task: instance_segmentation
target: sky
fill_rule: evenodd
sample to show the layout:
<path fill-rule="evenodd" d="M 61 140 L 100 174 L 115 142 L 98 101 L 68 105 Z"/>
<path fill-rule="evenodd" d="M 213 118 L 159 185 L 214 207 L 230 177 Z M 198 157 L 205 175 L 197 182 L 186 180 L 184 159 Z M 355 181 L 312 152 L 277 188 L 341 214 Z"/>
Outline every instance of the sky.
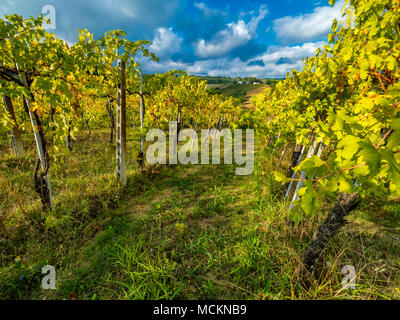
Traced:
<path fill-rule="evenodd" d="M 133 41 L 145 39 L 153 42 L 149 49 L 161 59 L 157 63 L 144 58 L 138 58 L 144 73 L 160 73 L 175 69 L 184 69 L 195 75 L 270 78 L 281 78 L 293 69 L 302 69 L 302 58 L 313 55 L 317 49 L 327 43 L 327 36 L 331 29 L 333 19 L 341 20 L 341 9 L 345 0 L 339 0 L 333 9 L 326 0 L 197 0 L 193 1 L 187 0 L 0 0 L 0 16 L 17 13 L 25 17 L 40 15 L 45 6 L 53 6 L 55 10 L 55 29 L 50 31 L 71 44 L 76 41 L 79 29 L 86 28 L 98 37 L 110 30 L 121 29 L 128 33 L 128 38 Z"/>

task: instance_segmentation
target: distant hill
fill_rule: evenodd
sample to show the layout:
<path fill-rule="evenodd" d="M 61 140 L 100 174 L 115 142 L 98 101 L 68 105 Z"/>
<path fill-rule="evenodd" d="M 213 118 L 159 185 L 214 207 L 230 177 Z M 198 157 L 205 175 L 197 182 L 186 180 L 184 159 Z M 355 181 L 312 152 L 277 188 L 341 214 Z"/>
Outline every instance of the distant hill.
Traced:
<path fill-rule="evenodd" d="M 208 85 L 209 93 L 214 94 L 220 94 L 240 99 L 241 103 L 245 103 L 248 93 L 266 86 L 267 85 L 273 87 L 281 79 L 260 79 L 252 77 L 244 78 L 217 77 L 203 76 L 198 76 L 201 80 L 206 81 Z"/>

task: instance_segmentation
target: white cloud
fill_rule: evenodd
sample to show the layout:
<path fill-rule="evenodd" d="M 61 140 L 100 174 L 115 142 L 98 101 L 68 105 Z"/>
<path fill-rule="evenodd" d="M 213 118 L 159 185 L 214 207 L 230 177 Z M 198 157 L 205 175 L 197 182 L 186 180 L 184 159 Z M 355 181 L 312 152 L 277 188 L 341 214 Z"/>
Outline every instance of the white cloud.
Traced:
<path fill-rule="evenodd" d="M 329 33 L 331 29 L 332 23 L 335 18 L 340 20 L 341 16 L 341 9 L 344 4 L 344 0 L 339 0 L 334 7 L 327 6 L 317 7 L 314 9 L 313 13 L 300 15 L 295 17 L 287 16 L 273 21 L 274 26 L 274 30 L 280 40 L 284 43 L 309 41 L 313 41 L 321 39 Z"/>
<path fill-rule="evenodd" d="M 264 53 L 256 56 L 247 61 L 242 61 L 238 58 L 234 59 L 224 56 L 230 51 L 246 44 L 251 40 L 257 37 L 257 29 L 261 21 L 267 14 L 266 6 L 261 6 L 258 12 L 246 13 L 238 20 L 227 25 L 225 29 L 219 32 L 209 41 L 201 40 L 195 43 L 196 54 L 202 59 L 190 62 L 175 61 L 171 59 L 171 55 L 179 52 L 183 46 L 183 39 L 170 28 L 158 28 L 162 26 L 169 26 L 179 7 L 180 0 L 94 0 L 90 1 L 71 0 L 67 1 L 57 1 L 56 7 L 57 13 L 57 27 L 56 34 L 71 43 L 76 39 L 78 29 L 85 27 L 99 35 L 108 30 L 119 28 L 127 30 L 131 39 L 155 38 L 150 49 L 162 58 L 160 63 L 149 62 L 149 59 L 140 60 L 146 72 L 163 72 L 173 69 L 186 69 L 194 74 L 255 76 L 260 77 L 281 77 L 294 68 L 300 69 L 302 65 L 301 58 L 313 55 L 315 50 L 325 43 L 309 41 L 301 46 L 272 47 Z M 26 17 L 40 14 L 42 6 L 48 4 L 48 0 L 0 0 L 0 14 L 18 13 Z M 217 12 L 198 3 L 203 10 L 210 9 L 209 13 Z M 301 33 L 298 29 L 296 31 L 291 33 Z"/>
<path fill-rule="evenodd" d="M 66 1 L 50 1 L 50 4 L 53 3 L 56 10 L 57 20 L 57 29 L 53 32 L 57 35 L 71 42 L 76 40 L 78 33 L 78 29 L 86 28 L 91 32 L 101 35 L 110 30 L 117 29 L 123 29 L 128 32 L 130 37 L 138 39 L 142 39 L 152 35 L 157 26 L 167 25 L 176 14 L 177 14 L 181 0 L 93 0 L 89 1 L 73 0 Z M 0 0 L 0 15 L 17 13 L 26 18 L 30 16 L 38 16 L 41 12 L 42 7 L 49 4 L 48 0 Z"/>
<path fill-rule="evenodd" d="M 261 78 L 270 77 L 282 77 L 293 69 L 302 70 L 302 59 L 306 57 L 314 55 L 315 51 L 326 44 L 324 41 L 320 42 L 308 43 L 298 46 L 271 47 L 268 51 L 263 54 L 246 61 L 242 61 L 238 58 L 232 59 L 226 57 L 212 58 L 185 63 L 180 61 L 174 61 L 170 59 L 163 60 L 159 63 L 146 61 L 142 61 L 146 72 L 155 73 L 163 72 L 174 69 L 183 69 L 188 70 L 191 74 L 215 76 L 252 76 Z M 251 64 L 251 62 L 263 60 L 264 65 L 255 64 Z"/>
<path fill-rule="evenodd" d="M 268 51 L 259 57 L 252 59 L 253 60 L 257 60 L 261 59 L 265 64 L 278 62 L 280 60 L 285 59 L 291 61 L 297 60 L 297 63 L 301 62 L 301 59 L 314 55 L 317 49 L 322 47 L 327 44 L 325 41 L 319 41 L 317 42 L 311 42 L 296 46 L 279 46 L 281 47 L 276 46 L 270 47 Z"/>
<path fill-rule="evenodd" d="M 251 34 L 256 34 L 257 28 L 261 20 L 263 20 L 268 13 L 268 9 L 267 9 L 266 5 L 261 5 L 259 9 L 259 15 L 252 18 L 250 22 L 248 23 L 248 27 Z"/>
<path fill-rule="evenodd" d="M 218 14 L 225 15 L 226 15 L 226 12 L 221 11 L 217 9 L 208 8 L 204 2 L 195 2 L 194 5 L 196 8 L 203 12 L 204 15 L 207 16 L 220 15 Z"/>
<path fill-rule="evenodd" d="M 181 46 L 183 39 L 173 32 L 172 26 L 171 28 L 159 28 L 156 30 L 156 34 L 151 46 L 150 47 L 150 51 L 154 53 L 158 56 L 161 57 L 176 53 L 181 50 Z"/>
<path fill-rule="evenodd" d="M 224 55 L 230 51 L 247 43 L 252 37 L 250 34 L 247 26 L 243 20 L 241 20 L 236 23 L 231 23 L 227 25 L 227 29 L 225 29 L 216 34 L 212 41 L 207 43 L 204 39 L 199 40 L 196 46 L 196 55 L 204 58 L 208 57 Z"/>
<path fill-rule="evenodd" d="M 221 56 L 229 52 L 234 49 L 244 45 L 257 36 L 256 32 L 259 22 L 267 15 L 268 11 L 265 5 L 261 5 L 258 16 L 253 17 L 249 23 L 247 24 L 242 20 L 228 24 L 226 29 L 219 31 L 209 43 L 202 39 L 197 42 L 195 51 L 197 56 L 205 58 Z"/>

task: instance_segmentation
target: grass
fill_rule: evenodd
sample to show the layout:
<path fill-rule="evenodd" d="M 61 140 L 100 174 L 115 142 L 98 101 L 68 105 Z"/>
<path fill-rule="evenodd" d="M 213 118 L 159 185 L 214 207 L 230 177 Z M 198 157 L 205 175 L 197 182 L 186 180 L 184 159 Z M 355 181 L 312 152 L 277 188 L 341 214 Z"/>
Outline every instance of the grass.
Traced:
<path fill-rule="evenodd" d="M 32 175 L 35 151 L 33 141 L 28 137 L 24 137 L 28 152 L 26 158 L 18 159 L 9 154 L 7 137 L 2 137 L 0 143 L 0 299 L 396 299 L 400 298 L 400 254 L 399 203 L 394 199 L 383 202 L 376 199 L 369 199 L 349 217 L 350 222 L 332 242 L 321 259 L 322 270 L 309 289 L 303 289 L 296 271 L 301 254 L 332 204 L 297 226 L 287 224 L 287 206 L 279 195 L 279 188 L 270 175 L 260 175 L 260 165 L 271 167 L 277 162 L 275 158 L 264 156 L 260 145 L 254 175 L 242 177 L 235 175 L 235 167 L 231 165 L 161 166 L 139 173 L 135 159 L 136 142 L 128 138 L 129 162 L 128 186 L 120 190 L 115 183 L 115 149 L 108 142 L 107 132 L 95 130 L 90 137 L 83 133 L 78 136 L 72 152 L 65 150 L 53 161 L 50 174 L 55 197 L 55 211 L 43 212 L 32 186 Z M 41 268 L 48 264 L 55 266 L 57 271 L 57 291 L 41 290 Z M 346 265 L 353 265 L 357 273 L 357 290 L 343 290 L 341 269 Z"/>

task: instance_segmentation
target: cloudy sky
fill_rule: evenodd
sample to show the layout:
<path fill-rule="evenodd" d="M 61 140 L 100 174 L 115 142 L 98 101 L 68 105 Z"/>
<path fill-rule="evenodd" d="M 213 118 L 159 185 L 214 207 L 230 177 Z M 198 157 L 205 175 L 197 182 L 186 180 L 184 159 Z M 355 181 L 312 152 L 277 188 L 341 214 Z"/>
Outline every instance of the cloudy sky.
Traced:
<path fill-rule="evenodd" d="M 173 69 L 185 69 L 196 75 L 226 76 L 254 76 L 262 78 L 284 77 L 286 73 L 294 68 L 301 69 L 301 59 L 314 54 L 317 48 L 324 45 L 334 17 L 340 19 L 340 10 L 345 0 L 340 0 L 334 8 L 330 7 L 327 0 L 197 0 L 193 1 L 189 0 L 0 0 L 0 16 L 17 13 L 25 17 L 38 16 L 46 5 L 52 5 L 56 11 L 56 35 L 73 44 L 80 28 L 86 28 L 98 36 L 109 30 L 122 29 L 128 33 L 130 40 L 148 39 L 152 41 L 151 49 L 161 60 L 157 63 L 142 60 L 143 69 L 147 73 L 163 72 Z"/>

